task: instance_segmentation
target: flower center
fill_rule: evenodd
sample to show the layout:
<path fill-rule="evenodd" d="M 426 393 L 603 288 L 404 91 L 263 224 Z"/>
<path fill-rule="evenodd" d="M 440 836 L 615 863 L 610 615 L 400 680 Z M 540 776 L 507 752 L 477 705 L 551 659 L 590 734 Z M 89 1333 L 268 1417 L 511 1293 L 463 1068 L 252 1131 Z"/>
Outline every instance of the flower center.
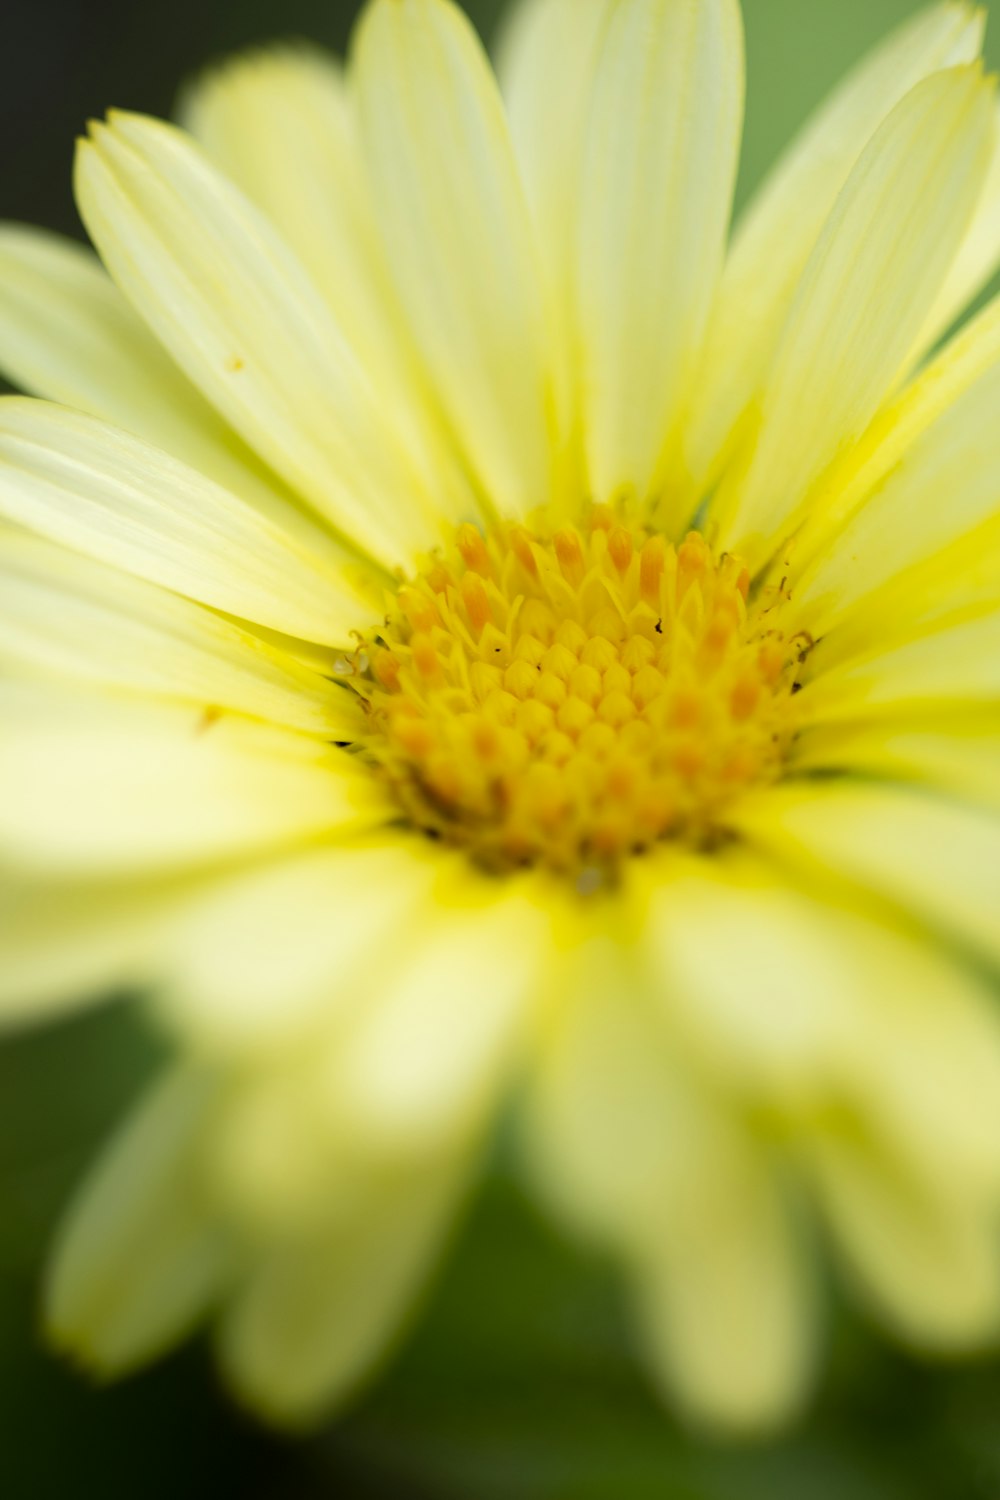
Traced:
<path fill-rule="evenodd" d="M 748 602 L 749 574 L 736 556 L 714 557 L 703 536 L 693 531 L 677 548 L 656 532 L 595 507 L 581 525 L 555 530 L 504 525 L 485 533 L 462 526 L 449 547 L 397 593 L 382 630 L 362 644 L 353 661 L 351 684 L 364 697 L 370 730 L 359 748 L 389 780 L 410 823 L 464 848 L 492 869 L 534 863 L 573 873 L 616 866 L 624 857 L 669 837 L 702 846 L 721 834 L 720 814 L 741 789 L 777 778 L 796 725 L 792 705 L 804 639 L 786 640 L 780 631 L 781 596 Z"/>

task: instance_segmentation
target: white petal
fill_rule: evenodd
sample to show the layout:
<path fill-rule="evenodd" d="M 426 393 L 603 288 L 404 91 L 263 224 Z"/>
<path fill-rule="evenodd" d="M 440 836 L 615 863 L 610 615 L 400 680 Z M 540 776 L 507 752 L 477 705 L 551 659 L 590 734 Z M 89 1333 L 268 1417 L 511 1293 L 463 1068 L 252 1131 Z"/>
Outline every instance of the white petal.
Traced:
<path fill-rule="evenodd" d="M 189 600 L 26 533 L 0 527 L 0 659 L 17 670 L 42 671 L 73 682 L 88 681 L 149 696 L 181 699 L 215 709 L 225 708 L 339 741 L 354 738 L 364 724 L 357 698 L 235 624 Z"/>
<path fill-rule="evenodd" d="M 469 21 L 447 0 L 374 0 L 359 24 L 352 64 L 378 218 L 394 281 L 420 351 L 460 442 L 489 496 L 500 509 L 520 513 L 546 502 L 551 488 L 555 418 L 554 362 L 528 213 L 495 83 Z"/>
<path fill-rule="evenodd" d="M 199 710 L 38 691 L 7 681 L 0 691 L 4 725 L 0 740 L 0 855 L 23 866 L 77 875 L 169 870 L 190 863 L 228 859 L 382 822 L 390 814 L 378 785 L 366 772 L 356 770 L 344 753 L 308 739 L 228 716 L 212 722 Z"/>
<path fill-rule="evenodd" d="M 99 1374 L 118 1376 L 166 1350 L 181 1339 L 219 1296 L 233 1269 L 230 1246 L 199 1198 L 194 1168 L 198 1141 L 213 1096 L 210 1082 L 198 1074 L 175 1072 L 146 1099 L 85 1181 L 62 1229 L 49 1276 L 46 1317 L 53 1338 Z"/>
<path fill-rule="evenodd" d="M 578 306 L 583 367 L 585 428 L 591 493 L 604 502 L 626 490 L 646 499 L 660 476 L 665 450 L 683 413 L 720 271 L 737 162 L 743 103 L 742 31 L 738 6 L 731 0 L 706 0 L 697 6 L 669 0 L 627 0 L 616 6 L 602 47 L 591 107 L 579 229 Z"/>
<path fill-rule="evenodd" d="M 993 151 L 993 90 L 976 66 L 945 71 L 917 85 L 894 110 L 863 153 L 848 180 L 806 267 L 760 401 L 760 430 L 745 469 L 726 482 L 719 503 L 725 545 L 758 562 L 766 558 L 799 517 L 812 488 L 837 456 L 859 440 L 898 376 L 964 236 L 983 185 Z"/>
<path fill-rule="evenodd" d="M 331 1233 L 279 1248 L 264 1257 L 224 1321 L 221 1333 L 221 1357 L 227 1376 L 243 1399 L 274 1422 L 291 1426 L 312 1423 L 354 1394 L 399 1334 L 448 1231 L 464 1181 L 465 1162 L 447 1159 L 409 1172 L 405 1178 L 374 1185 L 370 1200 L 354 1221 Z"/>
<path fill-rule="evenodd" d="M 0 398 L 0 515 L 63 544 L 219 609 L 285 633 L 327 644 L 343 644 L 352 630 L 370 623 L 377 609 L 375 583 L 358 565 L 355 579 L 346 578 L 318 532 L 310 547 L 226 490 L 145 443 L 92 418 L 42 402 L 19 398 Z"/>
<path fill-rule="evenodd" d="M 201 1045 L 228 1055 L 236 1048 L 268 1056 L 275 1046 L 292 1040 L 317 1021 L 327 1022 L 350 1005 L 372 961 L 387 947 L 414 940 L 414 924 L 431 916 L 424 909 L 441 855 L 417 837 L 397 837 L 390 841 L 350 842 L 341 847 L 312 851 L 224 883 L 194 909 L 172 945 L 169 989 L 161 1004 L 166 1020 Z"/>
<path fill-rule="evenodd" d="M 417 549 L 435 538 L 434 507 L 373 386 L 303 269 L 263 215 L 213 167 L 189 138 L 167 123 L 116 113 L 108 126 L 92 126 L 92 139 L 81 143 L 77 157 L 76 190 L 82 216 L 112 276 L 186 374 L 256 452 L 320 512 L 383 563 L 408 565 Z"/>
<path fill-rule="evenodd" d="M 973 61 L 980 51 L 984 27 L 984 14 L 968 4 L 935 4 L 907 22 L 859 64 L 814 115 L 773 170 L 740 221 L 724 271 L 687 438 L 687 460 L 697 491 L 717 464 L 735 428 L 763 382 L 804 269 L 850 171 L 882 120 L 920 79 L 940 69 Z"/>

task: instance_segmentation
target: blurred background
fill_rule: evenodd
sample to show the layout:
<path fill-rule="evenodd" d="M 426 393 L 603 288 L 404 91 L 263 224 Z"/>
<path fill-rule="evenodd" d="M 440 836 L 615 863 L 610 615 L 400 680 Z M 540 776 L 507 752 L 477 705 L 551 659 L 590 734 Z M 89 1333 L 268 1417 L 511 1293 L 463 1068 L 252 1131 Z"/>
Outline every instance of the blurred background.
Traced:
<path fill-rule="evenodd" d="M 711 1444 L 681 1429 L 656 1406 L 630 1358 L 619 1291 L 607 1270 L 559 1241 L 520 1194 L 498 1145 L 494 1173 L 472 1208 L 418 1322 L 390 1370 L 331 1429 L 294 1444 L 267 1434 L 232 1409 L 216 1386 L 206 1349 L 198 1346 L 111 1391 L 96 1391 L 38 1347 L 35 1322 L 40 1257 L 61 1205 L 85 1163 L 158 1064 L 158 1043 L 122 996 L 93 1016 L 0 1043 L 0 1496 L 7 1500 L 54 1500 L 71 1492 L 85 1500 L 310 1500 L 334 1494 L 347 1500 L 996 1500 L 1000 1495 L 1000 1359 L 947 1369 L 914 1365 L 841 1313 L 834 1322 L 826 1371 L 812 1411 L 797 1432 L 779 1442 L 751 1447 Z M 73 140 L 86 118 L 114 105 L 169 115 L 179 83 L 211 59 L 268 38 L 305 36 L 342 50 L 359 5 L 346 0 L 4 0 L 0 50 L 0 214 L 80 235 L 69 186 Z M 748 34 L 749 95 L 740 202 L 817 99 L 865 48 L 918 6 L 911 0 L 743 0 Z M 467 10 L 488 41 L 502 9 L 502 0 L 467 0 Z M 987 55 L 1000 63 L 1000 0 L 991 0 L 995 30 Z"/>

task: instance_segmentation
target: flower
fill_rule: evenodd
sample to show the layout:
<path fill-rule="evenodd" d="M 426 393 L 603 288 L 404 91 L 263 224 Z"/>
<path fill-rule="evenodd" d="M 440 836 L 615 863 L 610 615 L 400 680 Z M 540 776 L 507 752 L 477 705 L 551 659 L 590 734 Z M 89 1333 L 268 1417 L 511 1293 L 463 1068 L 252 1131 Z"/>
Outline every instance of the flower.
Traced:
<path fill-rule="evenodd" d="M 738 1428 L 780 1423 L 802 1402 L 819 1357 L 814 1228 L 822 1227 L 863 1302 L 914 1346 L 959 1351 L 995 1338 L 1000 1320 L 1000 1037 L 989 973 L 1000 963 L 1000 423 L 1000 303 L 932 352 L 1000 258 L 994 91 L 978 63 L 983 18 L 963 4 L 939 4 L 910 22 L 844 83 L 786 154 L 727 242 L 742 111 L 743 44 L 737 0 L 525 0 L 506 33 L 499 91 L 469 24 L 448 0 L 371 0 L 346 71 L 309 48 L 266 50 L 224 65 L 188 92 L 183 129 L 123 112 L 93 126 L 77 157 L 77 202 L 99 255 L 19 226 L 0 238 L 0 346 L 21 396 L 0 402 L 1 849 L 14 915 L 0 938 L 4 1014 L 22 1022 L 122 984 L 143 985 L 178 1059 L 85 1182 L 53 1257 L 47 1315 L 55 1338 L 101 1374 L 131 1369 L 212 1316 L 226 1373 L 243 1397 L 279 1422 L 312 1421 L 367 1377 L 403 1322 L 448 1231 L 494 1121 L 511 1109 L 525 1172 L 560 1219 L 619 1260 L 632 1291 L 637 1336 L 655 1379 L 693 1416 Z"/>

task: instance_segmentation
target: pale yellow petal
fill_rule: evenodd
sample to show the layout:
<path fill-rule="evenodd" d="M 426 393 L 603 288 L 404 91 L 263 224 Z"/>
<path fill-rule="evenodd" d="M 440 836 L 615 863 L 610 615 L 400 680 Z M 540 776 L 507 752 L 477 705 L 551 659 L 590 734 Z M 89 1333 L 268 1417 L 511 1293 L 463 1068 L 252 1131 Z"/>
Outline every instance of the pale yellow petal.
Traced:
<path fill-rule="evenodd" d="M 309 1026 L 349 1011 L 359 990 L 365 987 L 366 971 L 385 949 L 417 941 L 420 922 L 434 919 L 425 906 L 442 856 L 418 836 L 397 836 L 389 840 L 347 842 L 341 847 L 311 851 L 225 882 L 198 903 L 171 945 L 168 989 L 160 1004 L 166 1021 L 201 1046 L 228 1056 L 236 1049 L 268 1057 L 274 1047 L 299 1037 Z"/>
<path fill-rule="evenodd" d="M 100 417 L 154 444 L 236 493 L 281 526 L 311 543 L 317 530 L 276 480 L 186 379 L 115 286 L 91 250 L 46 231 L 4 223 L 0 227 L 0 367 L 12 384 L 30 393 Z M 323 540 L 325 550 L 332 553 L 330 539 Z"/>
<path fill-rule="evenodd" d="M 574 307 L 575 258 L 588 114 L 599 50 L 612 10 L 611 0 L 523 0 L 509 8 L 494 53 L 510 125 L 511 136 L 532 216 L 549 299 L 556 318 L 562 403 L 572 424 L 580 422 Z"/>
<path fill-rule="evenodd" d="M 954 716 L 947 730 L 941 728 L 941 714 L 934 715 L 931 723 L 921 717 L 910 723 L 905 718 L 835 724 L 806 733 L 796 747 L 795 765 L 805 771 L 838 771 L 928 785 L 994 813 L 1000 813 L 1000 723 L 994 709 L 992 715 Z"/>
<path fill-rule="evenodd" d="M 395 1149 L 410 1149 L 416 1141 L 436 1142 L 480 1119 L 493 1105 L 519 1059 L 535 999 L 544 993 L 547 930 L 540 910 L 517 885 L 502 890 L 487 882 L 481 889 L 464 872 L 451 891 L 438 894 L 438 912 L 407 950 L 394 955 L 393 969 L 381 981 L 331 1063 L 331 1111 L 352 1124 L 352 1129 Z"/>
<path fill-rule="evenodd" d="M 349 580 L 318 532 L 312 547 L 244 503 L 242 499 L 153 447 L 95 419 L 47 403 L 21 398 L 0 399 L 0 515 L 69 547 L 219 609 L 288 634 L 335 646 L 350 638 L 350 632 L 377 617 L 378 591 L 360 566 Z"/>
<path fill-rule="evenodd" d="M 169 124 L 118 112 L 78 147 L 76 193 L 86 226 L 113 278 L 186 374 L 256 453 L 338 528 L 382 563 L 408 565 L 416 549 L 436 538 L 433 501 L 376 388 L 295 256 L 262 214 L 216 170 L 191 139 Z"/>
<path fill-rule="evenodd" d="M 178 914 L 202 893 L 192 882 L 33 882 L 11 872 L 0 872 L 0 1023 L 15 1027 L 31 1025 L 148 985 L 155 977 Z"/>
<path fill-rule="evenodd" d="M 824 671 L 822 643 L 809 664 L 816 674 L 804 689 L 800 705 L 811 726 L 839 720 L 882 718 L 904 711 L 946 713 L 959 706 L 1000 704 L 1000 615 L 994 613 L 932 631 L 913 640 L 879 649 L 874 643 L 867 653 Z"/>
<path fill-rule="evenodd" d="M 883 484 L 803 572 L 796 591 L 797 604 L 815 635 L 830 635 L 829 649 L 839 650 L 833 630 L 843 628 L 850 641 L 877 640 L 883 622 L 918 620 L 931 604 L 956 606 L 995 585 L 997 480 L 1000 444 L 995 415 L 1000 394 L 1000 306 L 963 339 L 963 348 L 928 371 L 926 388 L 921 381 L 908 408 L 904 403 L 876 461 L 881 469 L 890 461 Z M 968 555 L 963 555 L 962 542 L 968 532 Z"/>
<path fill-rule="evenodd" d="M 185 700 L 213 710 L 228 709 L 335 740 L 353 739 L 365 723 L 356 697 L 230 621 L 187 599 L 30 534 L 0 527 L 0 660 L 17 671 L 39 671 L 76 683 L 86 681 L 144 696 Z"/>
<path fill-rule="evenodd" d="M 466 1163 L 449 1158 L 412 1169 L 405 1178 L 376 1186 L 363 1212 L 336 1230 L 266 1252 L 224 1320 L 220 1335 L 220 1353 L 226 1376 L 242 1398 L 273 1422 L 294 1427 L 313 1423 L 346 1401 L 371 1374 L 400 1332 L 444 1242 L 464 1184 Z"/>
<path fill-rule="evenodd" d="M 422 457 L 423 468 L 434 474 L 434 498 L 441 510 L 461 520 L 476 512 L 476 502 L 435 406 L 393 290 L 376 228 L 354 110 L 339 62 L 319 49 L 300 43 L 259 49 L 233 57 L 197 81 L 183 100 L 182 121 L 219 167 L 263 210 L 298 256 L 409 443 Z"/>
<path fill-rule="evenodd" d="M 377 215 L 393 279 L 418 347 L 457 437 L 493 504 L 511 514 L 533 509 L 550 497 L 556 431 L 554 360 L 529 216 L 496 84 L 469 20 L 448 0 L 374 0 L 361 21 L 352 58 L 352 83 L 356 90 Z"/>
<path fill-rule="evenodd" d="M 235 1270 L 231 1246 L 199 1197 L 195 1168 L 198 1141 L 212 1103 L 212 1082 L 194 1072 L 176 1071 L 146 1098 L 86 1179 L 58 1236 L 46 1297 L 46 1319 L 52 1339 L 91 1369 L 104 1376 L 123 1374 L 176 1344 L 216 1301 Z"/>
<path fill-rule="evenodd" d="M 777 787 L 740 807 L 731 817 L 736 827 L 760 845 L 805 863 L 821 876 L 825 869 L 891 899 L 933 928 L 949 932 L 994 960 L 1000 959 L 1000 818 L 985 811 L 956 804 L 926 793 L 888 785 L 821 784 Z"/>
<path fill-rule="evenodd" d="M 756 562 L 765 561 L 800 517 L 814 485 L 839 455 L 859 441 L 899 374 L 969 225 L 993 152 L 993 90 L 977 66 L 946 70 L 917 85 L 888 117 L 853 169 L 805 270 L 760 399 L 760 427 L 746 459 L 724 484 L 719 506 L 724 544 Z"/>
<path fill-rule="evenodd" d="M 673 0 L 626 0 L 615 7 L 601 51 L 590 114 L 579 223 L 578 298 L 586 446 L 591 495 L 606 502 L 624 491 L 649 499 L 684 411 L 721 266 L 737 163 L 743 104 L 743 37 L 736 0 L 707 0 L 697 5 L 679 5 Z"/>
<path fill-rule="evenodd" d="M 790 1211 L 766 1162 L 747 1143 L 743 1150 L 725 1150 L 699 1163 L 707 1184 L 701 1204 L 671 1205 L 674 1213 L 665 1212 L 662 1243 L 649 1249 L 632 1270 L 637 1339 L 648 1366 L 669 1400 L 677 1399 L 695 1419 L 738 1433 L 757 1433 L 785 1424 L 808 1396 L 817 1351 L 815 1295 L 804 1263 L 809 1248 L 801 1244 Z"/>
<path fill-rule="evenodd" d="M 343 752 L 310 739 L 229 716 L 211 722 L 201 710 L 34 689 L 9 680 L 0 687 L 3 730 L 0 739 L 0 856 L 27 868 L 80 876 L 166 871 L 190 864 L 244 857 L 256 850 L 281 847 L 383 822 L 391 813 L 379 784 L 365 771 L 356 769 Z"/>
<path fill-rule="evenodd" d="M 724 271 L 687 434 L 686 459 L 697 492 L 715 469 L 738 423 L 763 384 L 801 276 L 837 198 L 863 149 L 890 111 L 920 79 L 940 69 L 973 61 L 982 45 L 984 14 L 966 3 L 934 4 L 898 29 L 855 68 L 816 113 L 781 158 L 740 221 Z"/>
<path fill-rule="evenodd" d="M 854 1274 L 881 1317 L 888 1320 L 906 1341 L 932 1351 L 966 1351 L 993 1342 L 1000 1327 L 1000 1265 L 994 1213 L 945 1189 L 934 1194 L 909 1180 L 898 1164 L 874 1151 L 869 1142 L 831 1139 L 818 1143 L 811 1162 L 831 1225 Z"/>

